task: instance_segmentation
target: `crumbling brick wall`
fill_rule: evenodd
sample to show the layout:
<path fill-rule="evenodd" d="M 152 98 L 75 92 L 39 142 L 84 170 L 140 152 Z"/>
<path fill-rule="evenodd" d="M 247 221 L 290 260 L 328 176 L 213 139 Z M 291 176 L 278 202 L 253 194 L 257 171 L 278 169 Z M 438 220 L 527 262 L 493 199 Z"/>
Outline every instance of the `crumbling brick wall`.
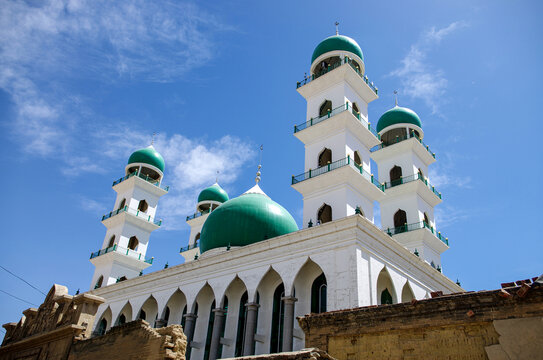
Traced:
<path fill-rule="evenodd" d="M 536 283 L 498 290 L 464 293 L 399 304 L 366 307 L 320 314 L 312 314 L 298 319 L 306 337 L 306 346 L 321 348 L 337 359 L 493 359 L 538 358 L 543 352 L 543 285 Z"/>

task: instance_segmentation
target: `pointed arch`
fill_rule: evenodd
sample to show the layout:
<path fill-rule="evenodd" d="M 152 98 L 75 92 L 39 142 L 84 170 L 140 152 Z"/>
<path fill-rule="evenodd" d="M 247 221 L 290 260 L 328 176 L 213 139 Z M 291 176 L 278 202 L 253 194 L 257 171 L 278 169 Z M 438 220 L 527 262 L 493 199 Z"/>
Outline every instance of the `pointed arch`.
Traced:
<path fill-rule="evenodd" d="M 110 307 L 108 306 L 107 308 L 102 314 L 96 324 L 96 327 L 94 333 L 95 336 L 100 336 L 105 334 L 107 330 L 111 329 L 112 321 L 112 311 Z"/>
<path fill-rule="evenodd" d="M 415 300 L 415 296 L 408 280 L 403 287 L 402 292 L 402 302 L 411 302 L 414 298 Z"/>
<path fill-rule="evenodd" d="M 319 108 L 319 117 L 321 117 L 330 114 L 332 110 L 332 101 L 330 100 L 324 100 L 321 104 Z"/>
<path fill-rule="evenodd" d="M 407 226 L 407 215 L 405 211 L 401 209 L 397 209 L 399 210 L 394 214 L 393 220 L 395 229 L 396 228 L 401 228 L 395 232 L 397 233 L 407 231 L 406 224 Z"/>
<path fill-rule="evenodd" d="M 390 171 L 389 174 L 390 178 L 391 186 L 395 186 L 401 184 L 402 176 L 402 168 L 399 166 L 395 165 Z"/>
<path fill-rule="evenodd" d="M 328 148 L 325 148 L 319 153 L 318 158 L 318 167 L 322 167 L 332 162 L 332 150 Z"/>
<path fill-rule="evenodd" d="M 131 250 L 137 251 L 136 250 L 139 244 L 139 241 L 136 236 L 131 236 L 128 243 L 128 248 Z"/>
<path fill-rule="evenodd" d="M 324 203 L 319 209 L 317 212 L 317 220 L 319 224 L 321 224 L 326 223 L 332 221 L 332 208 L 329 204 Z"/>
<path fill-rule="evenodd" d="M 284 294 L 284 281 L 278 272 L 270 266 L 268 270 L 263 276 L 258 285 L 252 302 L 258 303 L 260 306 L 257 312 L 256 333 L 264 335 L 266 341 L 262 342 L 255 342 L 255 354 L 266 353 L 270 353 L 272 334 L 273 330 L 279 331 L 279 323 L 280 319 L 273 312 L 274 301 L 277 297 L 277 290 L 281 285 L 283 289 Z M 275 342 L 274 348 L 277 347 L 278 342 Z"/>
<path fill-rule="evenodd" d="M 132 306 L 128 300 L 121 310 L 115 322 L 116 325 L 122 325 L 127 322 L 130 322 L 132 319 L 132 314 L 133 316 L 132 310 Z"/>
<path fill-rule="evenodd" d="M 104 278 L 102 274 L 98 279 L 95 285 L 94 289 L 96 289 L 102 287 Z"/>
<path fill-rule="evenodd" d="M 180 324 L 182 320 L 183 311 L 187 304 L 187 300 L 185 294 L 181 290 L 177 289 L 170 297 L 166 303 L 166 305 L 163 310 L 160 318 L 165 321 L 165 325 Z M 166 313 L 169 312 L 169 314 Z"/>
<path fill-rule="evenodd" d="M 355 151 L 354 152 L 354 161 L 356 165 L 361 166 L 362 166 L 362 158 L 359 151 L 357 150 Z"/>
<path fill-rule="evenodd" d="M 155 327 L 155 321 L 158 316 L 158 304 L 156 300 L 153 295 L 150 295 L 148 299 L 144 302 L 138 314 L 138 318 L 145 320 L 149 323 L 151 327 Z"/>
<path fill-rule="evenodd" d="M 352 105 L 352 111 L 353 115 L 359 119 L 360 119 L 360 111 L 358 106 L 356 102 L 353 102 Z"/>
<path fill-rule="evenodd" d="M 377 297 L 378 305 L 389 304 L 397 303 L 398 302 L 396 298 L 396 292 L 390 275 L 385 265 L 379 274 L 377 281 Z"/>

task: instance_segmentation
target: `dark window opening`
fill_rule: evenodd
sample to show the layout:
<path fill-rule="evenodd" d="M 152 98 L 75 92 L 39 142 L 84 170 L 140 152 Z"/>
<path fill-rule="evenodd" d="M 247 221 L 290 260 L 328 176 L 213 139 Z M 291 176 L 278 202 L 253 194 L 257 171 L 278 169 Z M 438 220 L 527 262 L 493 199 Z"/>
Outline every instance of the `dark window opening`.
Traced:
<path fill-rule="evenodd" d="M 424 212 L 424 222 L 427 227 L 429 227 L 429 223 L 430 224 L 428 216 L 426 212 Z"/>
<path fill-rule="evenodd" d="M 157 183 L 160 179 L 160 174 L 154 170 L 146 167 L 142 167 L 140 173 L 140 177 L 143 178 L 152 183 Z"/>
<path fill-rule="evenodd" d="M 327 300 L 327 282 L 324 273 L 323 273 L 315 279 L 312 285 L 311 292 L 311 313 L 321 313 L 326 312 L 327 306 L 326 304 Z"/>
<path fill-rule="evenodd" d="M 103 276 L 100 276 L 96 283 L 94 288 L 96 289 L 101 287 L 103 283 Z"/>
<path fill-rule="evenodd" d="M 138 205 L 138 210 L 144 212 L 146 212 L 148 209 L 148 204 L 145 200 L 141 200 Z"/>
<path fill-rule="evenodd" d="M 121 314 L 119 318 L 118 325 L 122 325 L 126 323 L 126 318 L 124 314 Z"/>
<path fill-rule="evenodd" d="M 315 78 L 319 77 L 327 72 L 329 68 L 332 69 L 340 65 L 341 63 L 341 58 L 338 56 L 335 56 L 322 60 L 319 64 L 315 66 L 314 71 Z"/>
<path fill-rule="evenodd" d="M 245 329 L 247 310 L 245 305 L 248 301 L 248 294 L 246 290 L 240 300 L 239 306 L 239 310 L 236 341 L 235 352 L 235 357 L 239 357 L 243 355 L 243 349 L 245 333 Z"/>
<path fill-rule="evenodd" d="M 113 247 L 115 239 L 115 235 L 114 235 L 110 238 L 107 248 L 109 248 Z"/>
<path fill-rule="evenodd" d="M 282 348 L 283 329 L 284 309 L 284 305 L 282 299 L 284 296 L 284 286 L 282 282 L 276 289 L 273 296 L 272 317 L 272 323 L 270 345 L 270 353 L 276 353 L 281 352 Z"/>
<path fill-rule="evenodd" d="M 213 328 L 214 323 L 215 319 L 214 318 L 214 314 L 213 310 L 215 309 L 215 300 L 214 300 L 211 306 L 209 314 L 209 318 L 207 331 L 207 335 L 205 345 L 204 356 L 204 360 L 209 360 L 209 355 L 211 344 Z"/>
<path fill-rule="evenodd" d="M 139 243 L 139 242 L 136 236 L 133 236 L 129 239 L 128 248 L 135 251 Z"/>
<path fill-rule="evenodd" d="M 352 111 L 353 115 L 359 119 L 360 119 L 360 111 L 356 103 L 352 103 Z"/>
<path fill-rule="evenodd" d="M 142 320 L 146 320 L 146 312 L 142 309 L 141 308 L 140 313 L 138 318 Z"/>
<path fill-rule="evenodd" d="M 163 319 L 165 324 L 166 324 L 167 326 L 168 322 L 170 315 L 170 308 L 167 306 L 165 310 L 164 319 Z"/>
<path fill-rule="evenodd" d="M 401 167 L 397 166 L 394 166 L 390 171 L 389 173 L 390 177 L 391 186 L 395 186 L 401 184 L 402 182 L 402 171 Z"/>
<path fill-rule="evenodd" d="M 330 149 L 326 148 L 319 154 L 318 161 L 318 166 L 321 167 L 331 163 L 332 159 L 332 152 Z"/>
<path fill-rule="evenodd" d="M 119 205 L 119 209 L 121 209 L 125 207 L 126 203 L 126 199 L 124 197 L 123 199 L 120 203 Z"/>
<path fill-rule="evenodd" d="M 185 315 L 187 314 L 187 305 L 185 305 L 182 312 L 181 322 L 180 324 L 183 328 L 184 331 L 185 329 L 185 325 L 186 319 Z"/>
<path fill-rule="evenodd" d="M 407 231 L 407 219 L 406 212 L 403 210 L 399 209 L 394 215 L 394 227 L 399 229 L 395 232 L 403 232 Z"/>
<path fill-rule="evenodd" d="M 318 214 L 317 218 L 320 225 L 321 224 L 332 221 L 332 209 L 330 205 L 325 204 L 318 210 Z"/>
<path fill-rule="evenodd" d="M 97 331 L 98 336 L 104 335 L 106 331 L 107 327 L 107 321 L 106 319 L 102 319 L 99 324 Z"/>
<path fill-rule="evenodd" d="M 381 305 L 388 304 L 392 304 L 393 302 L 392 296 L 386 287 L 382 292 L 381 295 Z"/>
<path fill-rule="evenodd" d="M 321 117 L 329 114 L 332 110 L 332 102 L 329 100 L 325 100 L 321 105 L 319 109 L 319 117 Z"/>
<path fill-rule="evenodd" d="M 354 154 L 354 160 L 355 164 L 360 166 L 361 164 L 362 166 L 362 160 L 360 155 L 358 151 L 355 151 Z"/>
<path fill-rule="evenodd" d="M 381 141 L 386 145 L 390 145 L 399 142 L 403 140 L 407 137 L 407 130 L 404 128 L 396 128 L 388 131 L 381 135 Z"/>

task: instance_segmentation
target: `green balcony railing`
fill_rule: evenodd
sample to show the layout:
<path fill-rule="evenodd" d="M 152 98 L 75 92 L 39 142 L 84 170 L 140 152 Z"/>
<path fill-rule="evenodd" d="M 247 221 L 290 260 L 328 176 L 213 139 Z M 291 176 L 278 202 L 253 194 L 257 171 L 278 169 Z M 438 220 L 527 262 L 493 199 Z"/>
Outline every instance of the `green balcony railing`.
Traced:
<path fill-rule="evenodd" d="M 161 226 L 162 222 L 162 220 L 155 220 L 151 216 L 144 213 L 139 210 L 131 209 L 130 207 L 129 209 L 127 205 L 122 208 L 113 211 L 109 213 L 102 216 L 102 221 L 103 221 L 116 215 L 120 213 L 126 212 L 127 213 L 152 223 L 158 226 Z"/>
<path fill-rule="evenodd" d="M 422 181 L 435 195 L 441 199 L 442 199 L 442 194 L 436 190 L 434 186 L 429 183 L 427 179 L 423 177 L 420 173 L 418 173 L 413 175 L 405 177 L 401 177 L 398 179 L 394 180 L 390 182 L 386 182 L 384 183 L 385 189 L 391 188 L 399 185 L 411 182 L 418 180 Z"/>
<path fill-rule="evenodd" d="M 200 212 L 197 212 L 193 214 L 186 217 L 186 221 L 188 221 L 197 218 L 201 216 L 209 213 L 210 211 L 210 209 Z"/>
<path fill-rule="evenodd" d="M 424 143 L 421 138 L 414 133 L 415 132 L 410 132 L 410 134 L 405 136 L 400 137 L 396 137 L 393 141 L 383 142 L 380 144 L 371 149 L 371 152 L 374 152 L 378 150 L 398 143 L 407 140 L 411 138 L 414 138 L 418 140 L 421 144 L 432 156 L 435 160 L 436 155 L 429 148 L 429 146 Z"/>
<path fill-rule="evenodd" d="M 328 164 L 324 166 L 320 167 L 316 169 L 311 169 L 308 171 L 296 176 L 292 176 L 291 184 L 293 185 L 298 183 L 334 170 L 346 166 L 350 166 L 355 169 L 365 178 L 373 184 L 382 191 L 384 191 L 384 185 L 377 181 L 372 174 L 370 174 L 366 171 L 364 171 L 362 165 L 355 163 L 348 155 L 347 157 Z"/>
<path fill-rule="evenodd" d="M 107 253 L 114 252 L 120 253 L 130 257 L 144 262 L 150 264 L 152 264 L 154 258 L 150 258 L 146 259 L 142 254 L 135 251 L 131 249 L 120 247 L 116 244 L 111 247 L 110 247 L 91 253 L 90 258 L 91 259 L 103 255 Z"/>
<path fill-rule="evenodd" d="M 343 105 L 337 107 L 327 112 L 327 114 L 320 116 L 316 118 L 311 118 L 310 120 L 298 125 L 294 126 L 294 134 L 309 127 L 315 125 L 336 115 L 350 109 L 352 114 L 376 137 L 380 140 L 380 137 L 376 130 L 360 115 L 360 112 L 355 111 L 352 106 L 348 102 Z"/>
<path fill-rule="evenodd" d="M 185 246 L 186 247 L 181 247 L 179 252 L 182 253 L 199 247 L 199 240 L 197 240 L 194 244 Z"/>
<path fill-rule="evenodd" d="M 407 224 L 398 227 L 383 229 L 384 233 L 385 232 L 390 236 L 402 233 L 416 230 L 426 228 L 440 240 L 447 245 L 449 245 L 448 238 L 442 235 L 441 232 L 437 232 L 434 228 L 424 221 L 422 221 L 417 223 Z"/>
<path fill-rule="evenodd" d="M 378 87 L 374 86 L 373 82 L 370 82 L 367 76 L 362 74 L 360 70 L 357 66 L 352 60 L 347 57 L 346 56 L 343 60 L 329 66 L 325 69 L 314 74 L 308 77 L 307 76 L 301 81 L 297 82 L 297 89 L 305 85 L 323 75 L 345 64 L 349 64 L 351 67 L 361 78 L 372 90 L 377 96 L 378 92 Z"/>
<path fill-rule="evenodd" d="M 112 186 L 114 186 L 134 176 L 137 176 L 142 179 L 166 191 L 169 191 L 169 186 L 165 186 L 160 184 L 160 182 L 156 180 L 151 178 L 147 175 L 144 175 L 137 172 L 139 171 L 135 171 L 113 182 Z"/>

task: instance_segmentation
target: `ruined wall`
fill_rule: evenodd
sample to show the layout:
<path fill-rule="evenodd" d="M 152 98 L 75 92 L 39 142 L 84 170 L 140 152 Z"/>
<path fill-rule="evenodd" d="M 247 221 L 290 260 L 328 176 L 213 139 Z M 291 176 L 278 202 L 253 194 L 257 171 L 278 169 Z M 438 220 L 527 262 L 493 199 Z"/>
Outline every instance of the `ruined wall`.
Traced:
<path fill-rule="evenodd" d="M 538 358 L 543 352 L 543 286 L 537 283 L 499 290 L 465 293 L 400 304 L 367 307 L 321 314 L 312 314 L 298 320 L 306 336 L 306 346 L 319 348 L 326 351 L 332 356 L 339 359 L 495 359 Z"/>
<path fill-rule="evenodd" d="M 134 359 L 157 360 L 168 359 L 185 360 L 186 338 L 180 325 L 173 325 L 163 328 L 156 329 L 149 327 L 149 324 L 143 320 L 137 320 L 120 326 L 114 327 L 104 335 L 87 340 L 78 342 L 73 345 L 68 360 L 99 360 Z"/>
<path fill-rule="evenodd" d="M 273 354 L 266 354 L 260 355 L 246 356 L 234 358 L 224 359 L 225 360 L 285 360 L 315 360 L 319 359 L 326 360 L 337 360 L 330 356 L 325 352 L 321 350 L 313 348 L 309 348 L 307 349 L 303 349 L 299 351 L 289 352 L 285 352 Z"/>

